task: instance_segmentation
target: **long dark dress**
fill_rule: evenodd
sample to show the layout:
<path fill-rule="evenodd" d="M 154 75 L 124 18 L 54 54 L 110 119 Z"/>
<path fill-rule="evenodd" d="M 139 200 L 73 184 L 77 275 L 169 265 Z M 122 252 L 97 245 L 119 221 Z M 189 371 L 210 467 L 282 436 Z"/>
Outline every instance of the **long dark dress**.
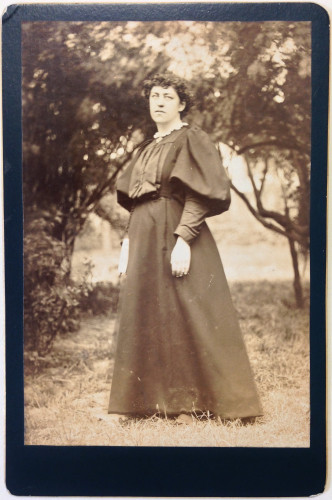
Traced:
<path fill-rule="evenodd" d="M 215 147 L 204 132 L 196 127 L 189 127 L 172 133 L 157 144 L 153 142 L 141 149 L 118 182 L 118 202 L 132 212 L 129 229 L 129 261 L 120 296 L 116 357 L 108 413 L 147 415 L 158 413 L 173 415 L 192 412 L 208 411 L 222 418 L 259 416 L 262 412 L 247 354 L 216 244 L 204 220 L 208 216 L 227 211 L 230 202 L 229 182 Z M 189 274 L 181 278 L 172 277 L 170 256 L 179 234 L 191 245 L 191 261 Z"/>

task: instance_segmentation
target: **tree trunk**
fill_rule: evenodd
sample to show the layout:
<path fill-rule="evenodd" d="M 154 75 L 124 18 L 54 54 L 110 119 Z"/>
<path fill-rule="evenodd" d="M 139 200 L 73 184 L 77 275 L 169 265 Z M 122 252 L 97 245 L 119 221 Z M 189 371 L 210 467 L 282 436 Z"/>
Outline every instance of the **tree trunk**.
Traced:
<path fill-rule="evenodd" d="M 294 240 L 288 237 L 288 241 L 290 249 L 294 274 L 294 278 L 293 285 L 295 294 L 296 302 L 296 306 L 299 308 L 303 308 L 304 304 L 303 296 L 303 292 L 300 274 L 299 269 L 298 256 Z"/>
<path fill-rule="evenodd" d="M 65 277 L 64 275 L 65 282 L 69 282 L 70 278 L 71 271 L 72 257 L 73 256 L 75 240 L 77 236 L 82 228 L 84 224 L 86 217 L 82 216 L 78 219 L 73 218 L 71 219 L 67 218 L 61 228 L 61 233 L 58 227 L 58 234 L 61 234 L 61 239 L 65 244 L 66 249 L 65 252 L 65 257 L 62 266 L 65 273 Z"/>
<path fill-rule="evenodd" d="M 65 281 L 67 282 L 70 280 L 71 268 L 73 252 L 74 250 L 75 236 L 72 236 L 74 237 L 69 240 L 71 241 L 66 241 L 66 250 L 65 263 L 64 263 L 66 271 L 65 276 Z"/>

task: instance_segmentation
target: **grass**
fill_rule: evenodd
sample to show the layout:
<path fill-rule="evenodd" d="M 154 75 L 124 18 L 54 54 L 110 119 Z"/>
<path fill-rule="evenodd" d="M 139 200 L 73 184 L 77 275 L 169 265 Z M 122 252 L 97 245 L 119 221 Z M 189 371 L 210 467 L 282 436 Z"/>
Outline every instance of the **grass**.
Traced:
<path fill-rule="evenodd" d="M 107 408 L 114 354 L 113 338 L 114 316 L 97 316 L 83 318 L 81 329 L 70 336 L 58 338 L 50 354 L 25 365 L 25 443 L 33 445 L 62 445 L 146 446 L 291 447 L 309 447 L 310 419 L 309 382 L 309 309 L 298 311 L 293 306 L 292 286 L 290 282 L 259 282 L 233 283 L 232 292 L 264 409 L 264 415 L 253 424 L 244 424 L 239 420 L 223 423 L 210 418 L 194 419 L 192 426 L 176 425 L 173 420 L 155 416 L 148 419 L 132 420 L 124 424 L 114 423 L 107 413 Z"/>

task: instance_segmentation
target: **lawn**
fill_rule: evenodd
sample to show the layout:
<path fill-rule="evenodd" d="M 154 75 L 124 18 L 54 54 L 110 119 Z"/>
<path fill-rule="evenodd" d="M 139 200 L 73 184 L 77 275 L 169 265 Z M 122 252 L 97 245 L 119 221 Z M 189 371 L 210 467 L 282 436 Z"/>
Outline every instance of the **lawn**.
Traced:
<path fill-rule="evenodd" d="M 125 446 L 206 446 L 231 447 L 235 446 L 256 447 L 306 447 L 310 445 L 309 359 L 309 310 L 295 310 L 291 281 L 261 281 L 231 282 L 231 289 L 265 413 L 253 424 L 244 424 L 239 420 L 223 423 L 211 418 L 194 419 L 192 425 L 177 425 L 173 420 L 156 416 L 148 419 L 132 420 L 122 425 L 112 421 L 107 413 L 107 408 L 114 357 L 114 314 L 83 317 L 80 330 L 69 336 L 57 338 L 50 353 L 42 358 L 36 356 L 34 364 L 26 362 L 25 367 L 25 444 L 30 445 L 44 445 L 65 446 L 76 445 Z"/>

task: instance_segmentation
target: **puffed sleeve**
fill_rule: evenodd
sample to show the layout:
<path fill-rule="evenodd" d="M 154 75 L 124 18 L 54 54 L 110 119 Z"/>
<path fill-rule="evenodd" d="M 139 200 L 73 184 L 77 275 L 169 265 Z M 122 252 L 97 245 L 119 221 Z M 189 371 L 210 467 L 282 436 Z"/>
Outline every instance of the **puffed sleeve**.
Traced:
<path fill-rule="evenodd" d="M 180 181 L 187 188 L 204 201 L 204 205 L 207 209 L 206 217 L 216 215 L 228 210 L 230 203 L 230 181 L 224 168 L 220 157 L 214 145 L 207 134 L 198 127 L 194 126 L 188 129 L 185 141 L 176 159 L 174 167 L 170 176 L 170 181 Z"/>

